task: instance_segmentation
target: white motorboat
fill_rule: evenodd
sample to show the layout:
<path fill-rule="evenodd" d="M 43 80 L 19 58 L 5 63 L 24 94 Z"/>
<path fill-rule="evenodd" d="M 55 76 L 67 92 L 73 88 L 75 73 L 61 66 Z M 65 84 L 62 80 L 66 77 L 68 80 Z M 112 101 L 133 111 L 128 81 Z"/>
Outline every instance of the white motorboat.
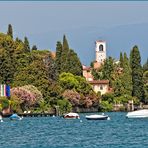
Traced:
<path fill-rule="evenodd" d="M 103 115 L 105 114 L 99 115 L 95 114 L 93 115 L 89 115 L 84 117 L 88 120 L 110 120 L 110 117 L 107 115 Z"/>
<path fill-rule="evenodd" d="M 67 113 L 69 114 L 65 114 L 63 117 L 66 119 L 79 119 L 80 118 L 78 114 L 76 113 Z"/>
<path fill-rule="evenodd" d="M 148 118 L 148 109 L 141 109 L 143 110 L 131 111 L 133 112 L 128 112 L 126 116 L 128 118 Z"/>

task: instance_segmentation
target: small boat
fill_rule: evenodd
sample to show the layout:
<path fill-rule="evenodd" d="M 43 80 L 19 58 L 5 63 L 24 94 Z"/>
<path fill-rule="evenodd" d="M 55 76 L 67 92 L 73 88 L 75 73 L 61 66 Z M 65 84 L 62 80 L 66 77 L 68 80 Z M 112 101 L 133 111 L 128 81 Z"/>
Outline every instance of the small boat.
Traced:
<path fill-rule="evenodd" d="M 68 119 L 79 119 L 80 118 L 78 114 L 76 113 L 67 113 L 69 114 L 65 114 L 63 117 L 63 118 Z"/>
<path fill-rule="evenodd" d="M 110 117 L 108 115 L 104 115 L 104 113 L 101 115 L 96 115 L 98 114 L 90 115 L 85 116 L 86 119 L 89 120 L 110 120 Z"/>
<path fill-rule="evenodd" d="M 11 121 L 12 120 L 22 120 L 22 118 L 15 113 L 16 114 L 13 114 L 9 117 Z"/>
<path fill-rule="evenodd" d="M 128 118 L 148 118 L 148 109 L 141 109 L 143 110 L 131 111 L 133 112 L 128 112 L 126 116 Z"/>

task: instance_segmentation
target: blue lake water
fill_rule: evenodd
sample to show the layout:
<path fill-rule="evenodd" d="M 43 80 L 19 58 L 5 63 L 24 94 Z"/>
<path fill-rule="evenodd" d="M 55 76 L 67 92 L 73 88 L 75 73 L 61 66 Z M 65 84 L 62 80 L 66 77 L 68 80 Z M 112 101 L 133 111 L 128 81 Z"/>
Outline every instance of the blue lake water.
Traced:
<path fill-rule="evenodd" d="M 4 119 L 4 123 L 0 123 L 0 148 L 148 148 L 148 119 L 126 119 L 125 117 L 126 113 L 120 113 L 115 112 L 111 113 L 107 113 L 111 118 L 111 120 L 93 121 L 86 120 L 85 117 L 86 114 L 80 114 L 81 119 L 71 120 L 65 119 L 58 117 L 36 117 L 24 118 L 20 121 L 11 121 L 8 119 Z M 79 121 L 82 120 L 82 122 Z"/>

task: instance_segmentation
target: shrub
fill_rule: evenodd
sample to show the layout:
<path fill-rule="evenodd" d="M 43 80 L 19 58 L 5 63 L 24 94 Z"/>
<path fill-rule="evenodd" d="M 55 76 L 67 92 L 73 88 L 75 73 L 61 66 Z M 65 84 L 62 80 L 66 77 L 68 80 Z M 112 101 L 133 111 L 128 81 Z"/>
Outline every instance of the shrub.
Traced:
<path fill-rule="evenodd" d="M 66 99 L 62 99 L 64 100 L 58 100 L 57 103 L 58 107 L 59 105 L 59 110 L 61 114 L 63 114 L 71 111 L 72 110 L 72 106 L 70 102 Z"/>
<path fill-rule="evenodd" d="M 0 97 L 0 102 L 1 110 L 5 108 L 8 108 L 9 106 L 9 100 L 5 97 Z"/>
<path fill-rule="evenodd" d="M 17 98 L 15 101 L 19 101 L 21 106 L 22 106 L 22 109 L 25 110 L 28 108 L 29 108 L 34 105 L 39 104 L 43 99 L 41 92 L 35 87 L 31 85 L 27 85 L 25 86 L 12 88 L 11 91 L 12 96 L 15 96 L 14 99 Z"/>
<path fill-rule="evenodd" d="M 101 101 L 101 103 L 99 105 L 99 111 L 104 111 L 102 112 L 108 111 L 112 111 L 113 109 L 113 105 L 111 104 L 107 101 Z"/>

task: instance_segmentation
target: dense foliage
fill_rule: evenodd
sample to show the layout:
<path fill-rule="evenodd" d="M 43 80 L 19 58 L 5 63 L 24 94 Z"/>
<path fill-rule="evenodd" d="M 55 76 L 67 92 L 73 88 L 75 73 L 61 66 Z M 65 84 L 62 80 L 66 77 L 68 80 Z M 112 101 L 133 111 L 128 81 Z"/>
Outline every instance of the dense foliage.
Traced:
<path fill-rule="evenodd" d="M 63 37 L 63 44 L 60 44 L 62 43 L 58 41 L 57 43 L 56 52 L 56 62 L 57 70 L 58 74 L 61 74 L 63 72 L 69 72 L 75 75 L 76 75 L 82 76 L 82 66 L 80 61 L 77 55 L 74 51 L 75 50 L 70 49 L 68 43 L 68 42 L 65 35 Z"/>
<path fill-rule="evenodd" d="M 79 76 L 74 76 L 73 74 L 69 73 L 62 73 L 59 77 L 59 82 L 62 88 L 63 88 L 64 94 L 63 92 L 63 97 L 69 100 L 73 106 L 74 107 L 81 107 L 88 108 L 93 106 L 97 106 L 98 105 L 99 97 L 92 89 L 91 85 L 83 78 Z"/>
<path fill-rule="evenodd" d="M 111 109 L 116 104 L 124 104 L 124 108 L 130 100 L 133 100 L 135 105 L 139 104 L 140 102 L 147 103 L 148 103 L 148 68 L 147 70 L 148 64 L 148 59 L 147 62 L 143 65 L 142 69 L 141 63 L 141 59 L 139 50 L 137 46 L 134 46 L 130 54 L 130 58 L 127 57 L 126 53 L 120 53 L 120 60 L 116 61 L 110 57 L 106 59 L 99 69 L 93 69 L 92 70 L 92 73 L 95 79 L 108 79 L 110 82 L 110 86 L 113 90 L 113 93 L 106 94 L 102 96 L 100 107 L 99 109 L 103 110 L 102 111 Z M 93 68 L 93 64 L 91 64 L 91 67 Z"/>
<path fill-rule="evenodd" d="M 65 35 L 63 37 L 63 41 L 58 41 L 56 45 L 56 54 L 48 50 L 39 50 L 35 44 L 30 49 L 30 44 L 28 38 L 25 36 L 23 41 L 17 37 L 15 40 L 13 34 L 13 29 L 11 23 L 8 26 L 7 34 L 0 33 L 0 84 L 7 84 L 11 86 L 11 98 L 6 98 L 4 97 L 0 98 L 0 108 L 1 110 L 10 106 L 12 111 L 21 112 L 25 110 L 30 110 L 33 112 L 50 112 L 51 110 L 58 109 L 62 114 L 73 110 L 77 112 L 79 108 L 85 108 L 87 109 L 93 107 L 99 108 L 100 110 L 107 111 L 113 110 L 115 104 L 122 104 L 126 105 L 129 100 L 134 100 L 134 103 L 137 104 L 141 102 L 148 103 L 148 59 L 142 68 L 141 63 L 141 59 L 139 50 L 137 46 L 134 46 L 130 54 L 130 60 L 125 53 L 120 53 L 120 60 L 116 61 L 111 57 L 107 58 L 98 70 L 93 68 L 93 63 L 91 64 L 92 68 L 92 74 L 96 80 L 102 80 L 104 79 L 109 80 L 109 87 L 113 90 L 112 93 L 109 93 L 102 96 L 98 93 L 97 94 L 93 91 L 92 87 L 85 79 L 82 75 L 82 65 L 78 56 L 69 46 L 68 41 Z"/>
<path fill-rule="evenodd" d="M 60 112 L 67 112 L 72 109 L 70 101 L 63 95 L 65 90 L 72 90 L 67 86 L 72 84 L 73 82 L 65 81 L 63 86 L 60 79 L 59 75 L 63 72 L 69 72 L 76 80 L 78 84 L 76 87 L 76 93 L 78 93 L 85 102 L 87 96 L 89 93 L 89 91 L 94 93 L 90 85 L 89 86 L 83 77 L 82 79 L 82 66 L 80 61 L 77 55 L 73 50 L 69 48 L 68 42 L 65 35 L 63 37 L 63 43 L 57 42 L 56 56 L 53 56 L 52 52 L 48 50 L 41 50 L 37 49 L 36 45 L 33 45 L 31 49 L 30 46 L 29 41 L 27 37 L 24 37 L 24 41 L 18 38 L 14 39 L 13 34 L 13 29 L 11 24 L 9 24 L 7 34 L 0 33 L 0 84 L 7 84 L 11 86 L 11 97 L 7 100 L 13 111 L 21 112 L 25 110 L 30 110 L 33 112 L 48 112 L 56 106 L 60 105 Z M 1 103 L 1 108 L 4 108 L 6 103 Z M 1 102 L 6 102 L 3 98 Z"/>
<path fill-rule="evenodd" d="M 143 86 L 144 88 L 143 79 L 143 70 L 141 64 L 141 59 L 139 50 L 137 46 L 134 46 L 132 50 L 131 49 L 130 57 L 130 61 L 132 72 L 132 80 L 133 86 L 132 95 L 140 99 L 140 101 L 143 101 L 144 103 L 144 90 Z"/>

